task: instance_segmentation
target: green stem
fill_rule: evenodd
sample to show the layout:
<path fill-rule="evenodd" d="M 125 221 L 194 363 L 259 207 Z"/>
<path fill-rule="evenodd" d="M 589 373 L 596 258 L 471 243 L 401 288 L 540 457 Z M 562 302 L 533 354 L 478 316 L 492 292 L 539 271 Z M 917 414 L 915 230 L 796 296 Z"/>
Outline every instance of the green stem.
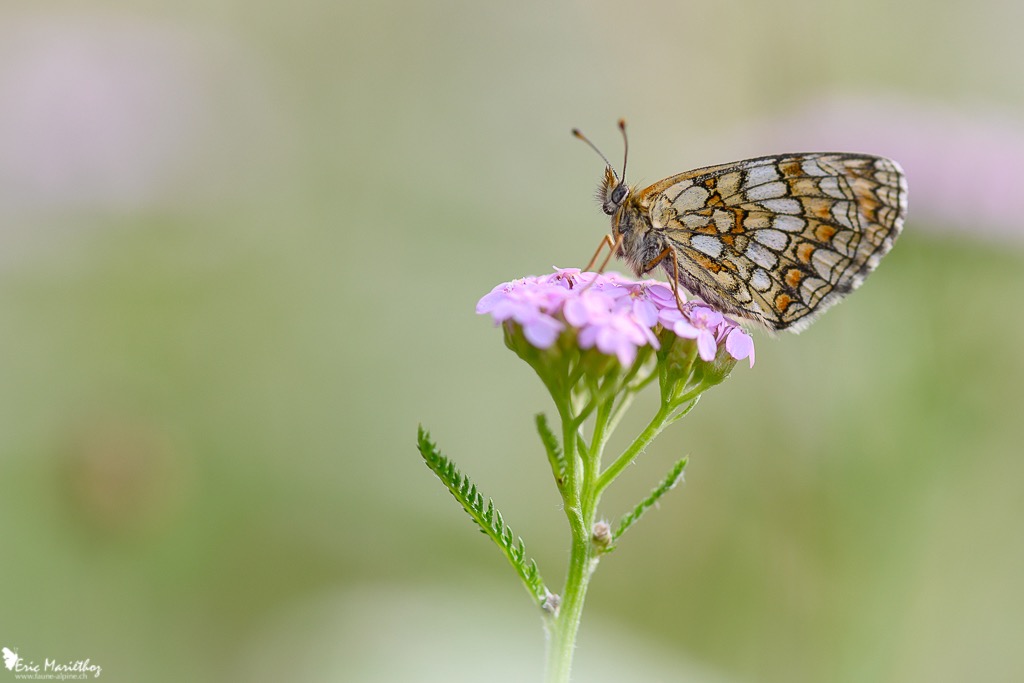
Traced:
<path fill-rule="evenodd" d="M 569 683 L 576 641 L 590 579 L 599 561 L 601 550 L 592 542 L 591 535 L 597 516 L 597 508 L 603 491 L 676 416 L 677 409 L 691 402 L 681 413 L 686 413 L 703 388 L 698 388 L 684 396 L 663 399 L 657 414 L 623 454 L 602 473 L 601 464 L 604 447 L 636 392 L 623 383 L 617 387 L 626 391 L 616 402 L 617 391 L 604 391 L 610 388 L 603 384 L 588 387 L 591 400 L 581 405 L 573 405 L 572 383 L 559 392 L 552 391 L 562 422 L 562 444 L 566 462 L 566 480 L 562 489 L 564 508 L 570 527 L 571 545 L 568 569 L 560 606 L 557 614 L 547 614 L 545 622 L 548 637 L 546 683 Z M 595 421 L 589 445 L 582 434 L 582 423 L 592 413 Z"/>
<path fill-rule="evenodd" d="M 558 615 L 548 621 L 548 642 L 546 683 L 568 683 L 570 675 L 576 640 L 590 578 L 597 563 L 587 530 L 592 524 L 578 525 L 573 530 L 572 546 L 563 599 Z"/>
<path fill-rule="evenodd" d="M 569 410 L 563 416 L 563 446 L 567 459 L 579 465 L 565 487 L 563 497 L 571 535 L 570 557 L 561 605 L 557 615 L 549 616 L 546 623 L 548 638 L 546 683 L 569 683 L 576 641 L 589 582 L 598 561 L 597 553 L 591 541 L 591 530 L 594 524 L 600 495 L 597 485 L 600 463 L 610 410 L 608 405 L 602 405 L 597 412 L 595 429 L 590 448 L 586 448 L 578 434 L 579 426 Z"/>
<path fill-rule="evenodd" d="M 663 403 L 648 425 L 626 450 L 597 478 L 596 489 L 599 494 L 625 469 L 668 424 L 674 407 Z"/>
<path fill-rule="evenodd" d="M 619 421 L 622 416 L 632 403 L 637 391 L 633 389 L 627 389 L 626 393 L 620 398 L 615 406 L 612 410 L 609 422 L 608 431 L 610 433 L 614 431 L 618 425 Z"/>
<path fill-rule="evenodd" d="M 587 451 L 585 456 L 589 462 L 593 462 L 595 458 L 599 461 L 599 455 L 603 452 L 604 446 L 610 434 L 610 418 L 613 413 L 612 410 L 613 400 L 608 400 L 601 403 L 598 409 L 596 418 L 594 431 L 592 437 L 590 447 Z"/>

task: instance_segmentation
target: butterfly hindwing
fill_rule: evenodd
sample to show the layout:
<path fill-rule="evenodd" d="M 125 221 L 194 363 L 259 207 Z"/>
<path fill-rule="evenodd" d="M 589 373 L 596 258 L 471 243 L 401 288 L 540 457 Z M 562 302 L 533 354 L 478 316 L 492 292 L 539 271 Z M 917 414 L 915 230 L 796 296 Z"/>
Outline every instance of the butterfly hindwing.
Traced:
<path fill-rule="evenodd" d="M 639 192 L 639 201 L 648 210 L 652 225 L 677 252 L 681 283 L 713 296 L 719 305 L 776 329 L 802 330 L 819 314 L 857 286 L 890 248 L 901 230 L 906 210 L 906 184 L 900 167 L 891 160 L 875 156 L 839 153 L 782 154 L 704 168 L 670 177 Z"/>

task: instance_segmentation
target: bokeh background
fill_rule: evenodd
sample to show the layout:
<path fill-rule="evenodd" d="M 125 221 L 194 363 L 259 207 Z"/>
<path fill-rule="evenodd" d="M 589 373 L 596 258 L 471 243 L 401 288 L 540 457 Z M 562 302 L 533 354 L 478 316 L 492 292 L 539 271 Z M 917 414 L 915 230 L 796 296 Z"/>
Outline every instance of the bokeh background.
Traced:
<path fill-rule="evenodd" d="M 689 168 L 782 151 L 863 151 L 895 157 L 910 176 L 910 215 L 903 238 L 863 288 L 801 336 L 757 337 L 757 363 L 708 395 L 688 419 L 661 437 L 605 498 L 603 512 L 616 519 L 682 454 L 692 456 L 686 483 L 631 532 L 594 578 L 578 649 L 578 681 L 1024 681 L 1024 319 L 1024 221 L 1019 206 L 1024 171 L 1024 4 L 1005 0 L 826 3 L 796 1 L 342 2 L 38 2 L 7 0 L 0 10 L 0 644 L 33 661 L 91 659 L 109 681 L 539 681 L 543 658 L 541 621 L 511 571 L 420 461 L 414 445 L 418 423 L 495 499 L 553 586 L 561 585 L 569 538 L 531 417 L 551 407 L 540 385 L 473 305 L 498 282 L 586 262 L 608 224 L 591 197 L 602 162 L 568 133 L 578 125 L 618 163 L 617 117 L 630 120 L 632 180 L 650 182 Z M 652 409 L 641 400 L 621 429 L 620 446 Z"/>

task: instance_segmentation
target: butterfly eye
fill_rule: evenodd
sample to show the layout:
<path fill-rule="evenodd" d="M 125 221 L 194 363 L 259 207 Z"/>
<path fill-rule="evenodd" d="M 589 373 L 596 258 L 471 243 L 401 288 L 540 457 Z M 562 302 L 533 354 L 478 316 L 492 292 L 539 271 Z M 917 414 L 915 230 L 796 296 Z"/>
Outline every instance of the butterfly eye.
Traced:
<path fill-rule="evenodd" d="M 616 204 L 620 204 L 626 196 L 627 191 L 625 186 L 620 184 L 612 191 L 611 198 L 612 202 Z"/>

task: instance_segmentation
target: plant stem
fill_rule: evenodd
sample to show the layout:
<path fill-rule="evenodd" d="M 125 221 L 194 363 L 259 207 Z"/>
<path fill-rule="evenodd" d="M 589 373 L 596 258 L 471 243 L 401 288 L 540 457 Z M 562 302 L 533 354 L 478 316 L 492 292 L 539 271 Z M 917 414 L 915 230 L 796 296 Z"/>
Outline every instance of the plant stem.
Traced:
<path fill-rule="evenodd" d="M 605 433 L 610 411 L 604 406 L 598 411 L 594 438 L 590 449 L 583 447 L 581 439 L 577 438 L 579 428 L 571 415 L 563 414 L 563 449 L 568 459 L 580 466 L 566 484 L 563 496 L 571 537 L 570 557 L 561 605 L 557 615 L 549 617 L 546 623 L 548 637 L 546 683 L 569 683 L 576 640 L 590 578 L 598 562 L 597 554 L 590 538 L 600 494 L 596 487 L 604 438 L 600 436 Z"/>
<path fill-rule="evenodd" d="M 575 645 L 589 581 L 597 561 L 593 556 L 593 552 L 588 533 L 584 533 L 581 538 L 574 529 L 572 546 L 563 599 L 558 615 L 548 621 L 548 641 L 546 683 L 569 683 Z"/>
<path fill-rule="evenodd" d="M 660 409 L 647 426 L 622 455 L 611 464 L 600 476 L 595 483 L 598 494 L 613 481 L 666 426 L 673 411 L 671 407 L 663 403 Z"/>
<path fill-rule="evenodd" d="M 592 388 L 590 401 L 574 408 L 571 389 L 552 393 L 562 421 L 562 448 L 566 462 L 566 479 L 561 490 L 571 536 L 570 558 L 560 607 L 556 615 L 547 615 L 545 622 L 548 638 L 545 683 L 568 683 L 585 599 L 590 579 L 603 551 L 592 542 L 591 535 L 597 516 L 597 507 L 603 491 L 667 425 L 687 412 L 697 397 L 706 387 L 701 386 L 682 396 L 664 398 L 656 415 L 621 456 L 602 473 L 601 464 L 603 451 L 610 435 L 635 392 L 624 386 L 626 393 L 617 403 L 614 395 L 604 396 L 597 386 Z M 593 412 L 595 422 L 589 445 L 582 436 L 582 423 Z M 687 407 L 677 415 L 677 409 L 688 403 Z"/>

